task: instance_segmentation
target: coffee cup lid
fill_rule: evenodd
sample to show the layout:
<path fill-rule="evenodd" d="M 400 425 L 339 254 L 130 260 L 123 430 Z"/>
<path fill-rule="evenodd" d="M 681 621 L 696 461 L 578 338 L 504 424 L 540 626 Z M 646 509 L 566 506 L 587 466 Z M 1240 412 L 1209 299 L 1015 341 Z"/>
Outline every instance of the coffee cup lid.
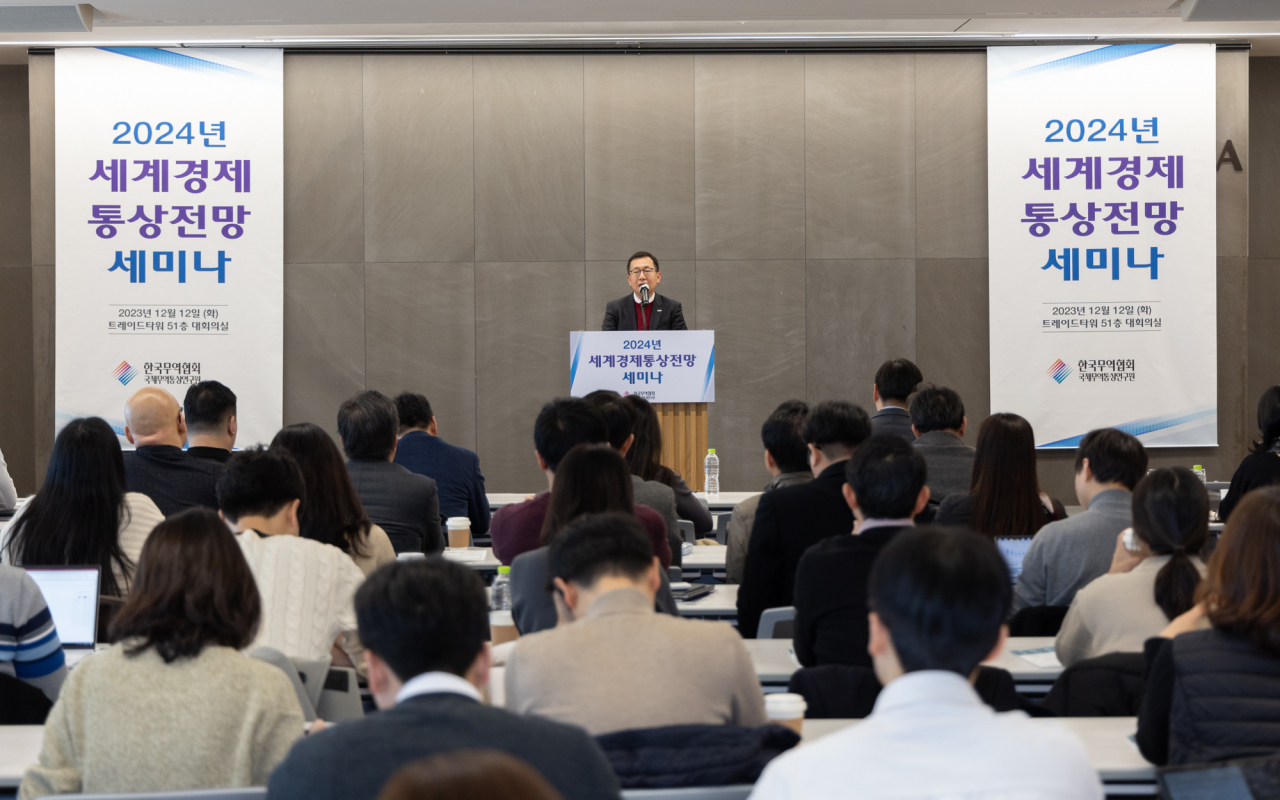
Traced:
<path fill-rule="evenodd" d="M 467 517 L 449 517 L 446 522 L 446 527 L 451 529 L 470 528 L 470 519 Z"/>
<path fill-rule="evenodd" d="M 489 612 L 489 620 L 491 625 L 498 626 L 510 626 L 514 625 L 513 612 L 509 610 L 497 610 Z"/>
<path fill-rule="evenodd" d="M 767 715 L 773 719 L 791 719 L 803 716 L 807 707 L 807 703 L 802 695 L 793 693 L 772 693 L 765 695 Z"/>

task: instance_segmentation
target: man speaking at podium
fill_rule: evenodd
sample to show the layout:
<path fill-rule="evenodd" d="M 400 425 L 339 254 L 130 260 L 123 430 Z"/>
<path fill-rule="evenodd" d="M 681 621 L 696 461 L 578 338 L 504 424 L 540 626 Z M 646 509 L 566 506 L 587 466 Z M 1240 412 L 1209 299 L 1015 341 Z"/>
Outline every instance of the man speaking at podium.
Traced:
<path fill-rule="evenodd" d="M 631 256 L 627 265 L 627 277 L 632 293 L 619 299 L 608 303 L 601 331 L 687 330 L 680 303 L 656 293 L 656 288 L 662 278 L 657 259 L 648 252 L 640 251 Z"/>

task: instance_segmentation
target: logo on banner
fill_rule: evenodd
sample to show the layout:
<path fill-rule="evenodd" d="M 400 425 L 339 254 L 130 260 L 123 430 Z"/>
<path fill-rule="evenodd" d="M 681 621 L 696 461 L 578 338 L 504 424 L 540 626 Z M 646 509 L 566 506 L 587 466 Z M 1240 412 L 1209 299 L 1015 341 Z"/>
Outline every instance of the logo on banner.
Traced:
<path fill-rule="evenodd" d="M 112 373 L 112 377 L 119 381 L 122 385 L 127 386 L 132 379 L 137 375 L 137 370 L 126 361 L 122 361 L 115 369 Z"/>
<path fill-rule="evenodd" d="M 1060 385 L 1072 372 L 1071 368 L 1059 358 L 1046 370 L 1046 374 Z"/>

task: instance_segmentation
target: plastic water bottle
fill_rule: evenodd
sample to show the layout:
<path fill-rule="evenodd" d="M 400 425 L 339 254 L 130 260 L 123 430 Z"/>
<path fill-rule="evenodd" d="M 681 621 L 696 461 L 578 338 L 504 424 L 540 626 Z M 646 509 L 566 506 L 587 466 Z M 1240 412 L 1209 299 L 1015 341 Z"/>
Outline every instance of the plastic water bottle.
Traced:
<path fill-rule="evenodd" d="M 704 464 L 704 487 L 706 495 L 709 500 L 718 498 L 720 489 L 718 476 L 719 474 L 719 460 L 714 449 L 709 449 L 708 454 L 705 459 Z"/>
<path fill-rule="evenodd" d="M 497 575 L 492 584 L 491 591 L 491 611 L 510 611 L 512 607 L 510 588 L 510 566 L 499 566 Z"/>
<path fill-rule="evenodd" d="M 1203 483 L 1207 483 L 1207 474 L 1202 465 L 1194 465 L 1192 471 Z"/>

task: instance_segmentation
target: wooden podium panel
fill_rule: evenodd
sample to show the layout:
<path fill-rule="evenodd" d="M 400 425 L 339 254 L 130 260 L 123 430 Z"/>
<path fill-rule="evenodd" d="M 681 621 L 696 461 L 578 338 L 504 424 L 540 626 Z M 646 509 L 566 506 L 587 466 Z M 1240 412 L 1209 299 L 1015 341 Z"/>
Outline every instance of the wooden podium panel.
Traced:
<path fill-rule="evenodd" d="M 661 463 L 678 472 L 693 491 L 702 491 L 704 487 L 704 462 L 707 452 L 707 402 L 694 403 L 653 403 L 658 414 L 662 437 Z"/>

